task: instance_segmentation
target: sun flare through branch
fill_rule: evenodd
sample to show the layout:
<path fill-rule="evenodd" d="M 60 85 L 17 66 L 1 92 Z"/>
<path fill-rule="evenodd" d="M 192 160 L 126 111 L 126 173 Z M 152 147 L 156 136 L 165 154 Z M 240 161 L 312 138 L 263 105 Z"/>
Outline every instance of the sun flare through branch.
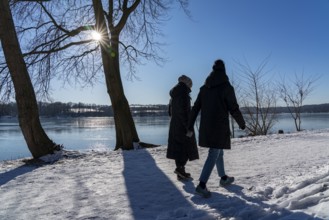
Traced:
<path fill-rule="evenodd" d="M 96 41 L 101 41 L 102 40 L 102 36 L 101 33 L 100 33 L 96 31 L 92 31 L 91 34 L 92 38 Z"/>

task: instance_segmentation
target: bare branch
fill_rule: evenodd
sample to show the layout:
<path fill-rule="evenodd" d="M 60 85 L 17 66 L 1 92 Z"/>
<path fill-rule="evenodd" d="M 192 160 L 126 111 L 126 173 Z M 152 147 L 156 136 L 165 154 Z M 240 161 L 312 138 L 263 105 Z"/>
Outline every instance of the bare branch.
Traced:
<path fill-rule="evenodd" d="M 120 33 L 124 26 L 126 25 L 128 18 L 132 12 L 136 10 L 137 6 L 140 4 L 141 0 L 135 0 L 135 1 L 129 8 L 128 5 L 128 0 L 124 0 L 123 3 L 122 9 L 123 13 L 121 18 L 117 25 L 114 27 L 114 31 Z"/>
<path fill-rule="evenodd" d="M 244 88 L 242 101 L 244 109 L 247 115 L 246 120 L 247 124 L 247 128 L 251 133 L 253 135 L 264 135 L 268 134 L 268 133 L 275 123 L 277 114 L 275 110 L 276 106 L 277 98 L 276 94 L 270 83 L 266 80 L 265 76 L 269 73 L 266 70 L 266 65 L 267 67 L 269 57 L 268 57 L 262 61 L 258 67 L 256 67 L 254 71 L 248 63 L 244 64 L 237 62 L 242 79 L 243 82 L 241 86 Z"/>
<path fill-rule="evenodd" d="M 82 67 L 86 68 L 86 61 L 90 59 L 98 68 L 87 68 L 90 70 L 89 74 L 97 81 L 96 72 L 103 71 L 99 67 L 101 62 L 98 44 L 87 37 L 88 32 L 95 29 L 95 20 L 92 4 L 88 1 L 73 0 L 60 2 L 52 1 L 47 3 L 25 2 L 18 2 L 13 5 L 13 9 L 17 22 L 17 28 L 21 42 L 23 54 L 31 75 L 36 85 L 38 83 L 45 84 L 36 91 L 44 91 L 51 86 L 48 80 L 56 77 L 65 78 L 64 75 L 76 77 L 77 82 L 83 82 L 82 78 L 87 80 L 91 85 L 93 81 L 85 75 L 77 74 L 72 74 L 72 71 L 81 71 Z M 142 60 L 151 60 L 160 65 L 167 60 L 160 56 L 161 48 L 164 44 L 156 40 L 156 36 L 162 36 L 162 22 L 168 20 L 168 9 L 176 1 L 170 0 L 138 0 L 134 1 L 122 0 L 116 1 L 108 0 L 108 12 L 103 11 L 105 18 L 106 16 L 108 32 L 102 34 L 109 35 L 110 39 L 114 35 L 120 33 L 120 50 L 119 55 L 123 65 L 128 66 L 126 74 L 128 79 L 138 79 L 136 71 L 136 64 L 142 64 Z M 178 4 L 187 12 L 188 0 L 177 0 Z M 67 65 L 63 65 L 63 60 L 69 61 Z M 68 65 L 80 65 L 80 67 L 75 68 Z M 106 47 L 111 49 L 111 42 Z M 99 59 L 92 59 L 95 55 Z M 3 68 L 2 71 L 7 72 Z"/>
<path fill-rule="evenodd" d="M 25 56 L 39 54 L 48 54 L 55 53 L 61 51 L 62 51 L 69 48 L 73 46 L 82 45 L 84 44 L 93 42 L 95 40 L 84 40 L 86 41 L 72 42 L 62 47 L 56 48 L 55 48 L 48 50 L 33 51 L 23 54 Z"/>

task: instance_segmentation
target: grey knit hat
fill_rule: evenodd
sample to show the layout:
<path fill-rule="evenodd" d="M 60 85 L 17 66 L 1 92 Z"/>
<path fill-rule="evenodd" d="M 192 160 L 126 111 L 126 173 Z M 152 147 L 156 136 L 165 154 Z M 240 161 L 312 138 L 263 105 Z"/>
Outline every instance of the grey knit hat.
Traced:
<path fill-rule="evenodd" d="M 193 84 L 191 79 L 185 75 L 181 75 L 178 79 L 178 82 L 182 82 L 183 83 L 190 88 L 192 88 L 192 86 Z"/>

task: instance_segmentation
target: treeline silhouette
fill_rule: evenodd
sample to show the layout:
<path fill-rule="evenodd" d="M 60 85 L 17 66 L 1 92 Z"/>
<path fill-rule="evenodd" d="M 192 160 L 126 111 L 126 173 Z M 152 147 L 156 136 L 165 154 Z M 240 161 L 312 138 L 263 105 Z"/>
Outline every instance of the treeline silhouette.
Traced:
<path fill-rule="evenodd" d="M 329 112 L 329 103 L 326 103 L 324 104 L 310 105 L 306 105 L 302 106 L 301 111 L 303 113 L 325 113 Z M 289 111 L 287 107 L 277 107 L 276 110 L 277 113 L 288 113 Z"/>
<path fill-rule="evenodd" d="M 80 103 L 76 103 L 68 102 L 70 103 L 55 102 L 51 103 L 45 102 L 39 102 L 38 105 L 39 111 L 39 115 L 45 117 L 104 117 L 113 116 L 113 111 L 112 106 Z M 130 108 L 133 116 L 164 116 L 168 115 L 168 105 L 131 105 Z M 17 117 L 17 108 L 16 103 L 12 102 L 8 103 L 0 103 L 0 116 L 6 116 Z"/>
<path fill-rule="evenodd" d="M 55 102 L 51 103 L 45 102 L 39 102 L 38 104 L 40 116 L 47 117 L 104 117 L 113 116 L 112 106 L 80 103 L 76 103 L 68 102 L 70 103 Z M 157 105 L 130 105 L 130 109 L 133 116 L 168 116 L 168 105 L 163 105 L 159 104 Z M 13 102 L 9 103 L 0 103 L 0 116 L 6 116 L 17 117 L 17 108 L 16 103 Z M 311 105 L 303 105 L 301 113 L 324 113 L 329 112 L 329 103 L 325 104 Z M 278 113 L 289 113 L 288 107 L 277 107 L 272 110 Z M 241 111 L 244 112 L 244 108 L 242 106 Z"/>
<path fill-rule="evenodd" d="M 305 105 L 301 107 L 301 113 L 328 113 L 329 111 L 329 103 L 324 103 L 326 104 L 309 105 Z M 278 114 L 283 113 L 290 113 L 288 107 L 271 107 L 267 110 L 269 110 L 269 112 L 274 112 Z M 247 108 L 243 107 L 240 108 L 242 113 L 252 112 L 256 113 L 256 108 L 248 108 L 248 110 L 247 112 Z M 294 108 L 292 108 L 290 109 L 294 112 L 295 111 Z"/>

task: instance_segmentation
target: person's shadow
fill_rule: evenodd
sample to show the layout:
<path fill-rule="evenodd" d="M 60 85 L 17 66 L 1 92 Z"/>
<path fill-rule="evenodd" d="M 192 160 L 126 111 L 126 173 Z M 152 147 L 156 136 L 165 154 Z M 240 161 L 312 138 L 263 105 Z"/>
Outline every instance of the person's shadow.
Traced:
<path fill-rule="evenodd" d="M 134 219 L 140 220 L 157 219 L 180 219 L 178 218 L 189 219 L 189 215 L 196 212 L 196 211 L 207 219 L 207 213 L 205 213 L 201 210 L 196 210 L 194 206 L 190 203 L 176 186 L 157 165 L 153 158 L 147 150 L 142 149 L 135 151 L 123 151 L 124 167 L 123 175 L 125 179 L 127 194 Z"/>
<path fill-rule="evenodd" d="M 227 219 L 234 218 L 244 220 L 259 220 L 296 219 L 301 220 L 320 219 L 302 212 L 287 210 L 276 205 L 268 204 L 260 199 L 247 196 L 243 191 L 243 187 L 234 184 L 223 189 L 231 192 L 231 195 L 224 195 L 213 190 L 211 198 L 206 199 L 195 194 L 195 184 L 191 181 L 182 182 L 183 188 L 188 195 L 184 195 L 171 180 L 157 165 L 154 159 L 147 150 L 139 150 L 137 151 L 123 151 L 124 166 L 123 175 L 125 179 L 126 191 L 132 213 L 133 219 L 140 220 L 156 219 L 160 220 L 169 219 L 194 219 L 198 216 L 203 219 L 218 219 L 223 218 Z M 207 206 L 206 210 L 199 207 Z"/>
<path fill-rule="evenodd" d="M 244 220 L 248 219 L 253 220 L 271 220 L 286 219 L 311 220 L 309 219 L 321 220 L 321 219 L 309 215 L 303 212 L 293 212 L 289 210 L 273 205 L 264 203 L 261 199 L 249 197 L 243 193 L 243 187 L 233 184 L 224 188 L 233 194 L 233 196 L 224 195 L 217 192 L 212 191 L 212 196 L 208 199 L 204 199 L 198 196 L 193 196 L 191 200 L 198 205 L 207 205 L 211 208 L 217 210 L 221 218 L 235 218 Z M 194 186 L 188 183 L 185 188 L 186 191 L 190 192 Z"/>

